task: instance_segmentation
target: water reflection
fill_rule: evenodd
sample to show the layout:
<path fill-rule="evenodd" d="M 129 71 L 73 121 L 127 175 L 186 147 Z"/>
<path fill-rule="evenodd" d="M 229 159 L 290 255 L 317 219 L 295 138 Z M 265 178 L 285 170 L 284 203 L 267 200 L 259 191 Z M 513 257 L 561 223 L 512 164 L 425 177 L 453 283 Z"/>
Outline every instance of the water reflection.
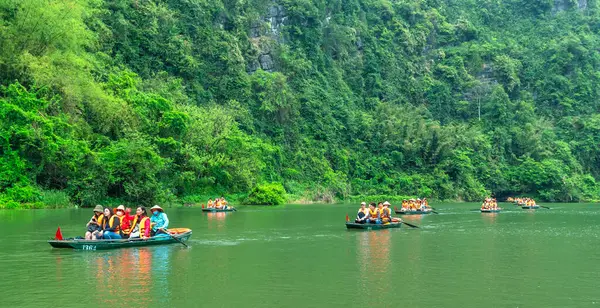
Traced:
<path fill-rule="evenodd" d="M 215 229 L 220 230 L 224 228 L 225 226 L 225 220 L 227 216 L 230 212 L 209 212 L 207 213 L 208 225 L 208 229 Z"/>
<path fill-rule="evenodd" d="M 391 255 L 390 257 L 391 234 L 390 230 L 380 230 L 378 231 L 371 231 L 357 232 L 358 246 L 357 252 L 358 256 L 358 266 L 360 270 L 360 276 L 364 279 L 360 279 L 360 288 L 366 292 L 378 294 L 390 294 L 391 290 L 390 277 Z M 369 305 L 381 304 L 386 305 L 387 296 L 378 297 L 369 297 L 368 301 Z"/>
<path fill-rule="evenodd" d="M 77 252 L 87 264 L 88 277 L 94 279 L 87 284 L 95 296 L 94 303 L 115 306 L 135 305 L 133 306 L 162 304 L 168 307 L 169 291 L 169 278 L 171 266 L 170 261 L 171 247 L 167 246 L 151 247 L 131 248 L 112 251 L 103 251 L 94 253 L 82 252 Z M 57 277 L 60 277 L 63 256 L 59 253 L 56 257 L 56 265 Z M 123 300 L 123 294 L 129 294 L 133 296 L 127 296 L 126 304 Z"/>
<path fill-rule="evenodd" d="M 481 213 L 485 221 L 489 223 L 495 223 L 498 216 L 498 213 Z"/>

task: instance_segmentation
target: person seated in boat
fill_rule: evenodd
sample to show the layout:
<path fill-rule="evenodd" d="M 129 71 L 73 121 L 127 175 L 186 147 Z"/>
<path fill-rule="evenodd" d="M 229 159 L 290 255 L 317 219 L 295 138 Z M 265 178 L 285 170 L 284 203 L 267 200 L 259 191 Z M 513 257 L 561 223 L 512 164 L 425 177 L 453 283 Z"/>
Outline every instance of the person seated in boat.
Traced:
<path fill-rule="evenodd" d="M 209 198 L 208 202 L 207 203 L 207 208 L 213 208 L 214 206 L 214 204 L 212 198 Z"/>
<path fill-rule="evenodd" d="M 408 201 L 406 200 L 402 200 L 401 207 L 401 211 L 406 211 L 408 207 Z"/>
<path fill-rule="evenodd" d="M 215 201 L 215 208 L 218 209 L 222 209 L 223 206 L 222 201 L 220 198 L 216 198 Z"/>
<path fill-rule="evenodd" d="M 368 223 L 374 223 L 372 224 L 379 223 L 380 223 L 379 214 L 379 212 L 374 202 L 371 202 L 369 205 L 369 212 Z"/>
<path fill-rule="evenodd" d="M 129 238 L 149 238 L 150 236 L 151 225 L 150 221 L 150 217 L 148 217 L 146 208 L 143 206 L 139 206 L 136 210 L 136 214 L 133 221 L 132 226 L 130 230 L 130 234 Z"/>
<path fill-rule="evenodd" d="M 390 207 L 389 209 L 390 203 L 387 201 L 385 201 L 380 209 L 380 219 L 383 224 L 390 223 L 392 220 L 391 211 Z"/>
<path fill-rule="evenodd" d="M 115 209 L 115 214 L 112 214 L 109 208 L 105 208 L 104 213 L 105 218 L 105 223 L 103 229 L 103 239 L 121 239 L 122 237 L 121 225 L 123 216 L 125 212 L 125 209 L 123 205 L 121 205 Z"/>
<path fill-rule="evenodd" d="M 94 214 L 86 226 L 88 231 L 85 234 L 85 240 L 94 240 L 98 239 L 102 237 L 101 233 L 102 229 L 103 219 L 104 221 L 103 208 L 101 205 L 96 205 L 93 211 Z"/>
<path fill-rule="evenodd" d="M 222 195 L 220 199 L 221 201 L 222 209 L 228 209 L 228 203 L 224 197 Z"/>
<path fill-rule="evenodd" d="M 368 218 L 369 211 L 366 207 L 366 202 L 362 202 L 359 209 L 357 214 L 357 218 L 355 219 L 355 223 L 366 223 Z"/>
<path fill-rule="evenodd" d="M 151 235 L 154 236 L 160 234 L 167 234 L 167 229 L 169 224 L 169 220 L 167 216 L 159 205 L 154 205 L 151 209 L 152 215 L 151 220 L 151 224 L 152 228 L 151 231 Z"/>
<path fill-rule="evenodd" d="M 423 198 L 422 202 L 424 206 L 426 209 L 429 208 L 430 208 L 428 202 L 426 198 Z"/>
<path fill-rule="evenodd" d="M 133 227 L 132 223 L 135 218 L 135 215 L 130 215 L 131 211 L 131 208 L 126 208 L 123 216 L 121 219 L 121 225 L 122 235 L 124 238 L 128 238 L 130 233 L 130 229 L 131 231 Z M 125 208 L 124 205 L 123 208 Z"/>

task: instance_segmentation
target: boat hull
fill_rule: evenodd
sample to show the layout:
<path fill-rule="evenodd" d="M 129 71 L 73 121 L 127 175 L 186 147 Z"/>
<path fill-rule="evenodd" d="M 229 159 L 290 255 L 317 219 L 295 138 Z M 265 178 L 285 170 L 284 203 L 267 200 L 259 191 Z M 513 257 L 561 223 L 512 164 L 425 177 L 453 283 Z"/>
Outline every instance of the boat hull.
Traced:
<path fill-rule="evenodd" d="M 396 222 L 385 224 L 372 224 L 368 223 L 362 224 L 351 222 L 347 222 L 346 225 L 347 229 L 355 229 L 372 230 L 376 230 L 394 228 L 400 228 L 402 224 L 403 223 L 397 222 Z"/>
<path fill-rule="evenodd" d="M 539 206 L 521 206 L 522 209 L 539 209 Z"/>
<path fill-rule="evenodd" d="M 491 210 L 493 209 L 481 209 L 481 212 L 484 213 L 497 213 L 501 212 L 501 209 Z"/>
<path fill-rule="evenodd" d="M 433 212 L 430 210 L 422 211 L 418 210 L 416 211 L 395 211 L 396 214 L 403 215 L 423 215 L 430 214 Z"/>
<path fill-rule="evenodd" d="M 172 236 L 164 235 L 147 239 L 142 239 L 138 238 L 132 239 L 104 240 L 49 240 L 48 243 L 54 248 L 70 249 L 91 251 L 115 249 L 130 247 L 137 247 L 172 244 L 173 243 L 179 243 L 174 237 L 183 242 L 188 241 L 193 232 L 189 229 L 185 229 L 187 230 L 181 233 L 173 234 Z"/>
<path fill-rule="evenodd" d="M 209 208 L 203 208 L 202 211 L 205 212 L 232 212 L 237 210 L 234 208 L 223 209 Z"/>

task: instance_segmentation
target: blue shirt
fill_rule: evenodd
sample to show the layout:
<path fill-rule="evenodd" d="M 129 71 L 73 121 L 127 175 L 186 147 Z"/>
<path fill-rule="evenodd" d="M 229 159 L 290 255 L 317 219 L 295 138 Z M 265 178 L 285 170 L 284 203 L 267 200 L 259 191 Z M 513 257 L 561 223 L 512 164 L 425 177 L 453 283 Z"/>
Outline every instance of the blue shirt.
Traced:
<path fill-rule="evenodd" d="M 155 223 L 156 224 L 152 227 L 152 231 L 156 232 L 159 228 L 167 229 L 167 228 L 169 224 L 169 220 L 167 216 L 164 212 L 159 212 L 159 214 L 157 215 L 152 215 L 150 219 L 151 223 Z"/>

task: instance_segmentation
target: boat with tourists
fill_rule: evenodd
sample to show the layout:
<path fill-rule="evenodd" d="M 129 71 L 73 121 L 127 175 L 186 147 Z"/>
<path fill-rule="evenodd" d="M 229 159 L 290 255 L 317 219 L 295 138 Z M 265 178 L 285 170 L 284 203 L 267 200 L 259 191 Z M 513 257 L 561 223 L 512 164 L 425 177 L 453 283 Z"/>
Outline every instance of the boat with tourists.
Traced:
<path fill-rule="evenodd" d="M 364 223 L 346 222 L 346 225 L 347 229 L 354 229 L 373 230 L 377 230 L 393 228 L 400 228 L 403 223 L 401 222 L 393 222 L 382 224 Z"/>
<path fill-rule="evenodd" d="M 424 210 L 416 209 L 418 210 L 413 210 L 405 208 L 399 209 L 395 208 L 395 213 L 401 215 L 423 215 L 430 214 L 432 213 L 432 209 L 430 208 Z"/>
<path fill-rule="evenodd" d="M 202 212 L 232 212 L 237 211 L 236 208 L 230 207 L 226 208 L 220 208 L 222 209 L 214 208 L 202 208 Z"/>
<path fill-rule="evenodd" d="M 502 208 L 490 209 L 485 209 L 483 208 L 479 210 L 483 213 L 497 213 L 501 212 Z"/>
<path fill-rule="evenodd" d="M 182 243 L 188 240 L 192 234 L 192 230 L 188 228 L 168 228 L 168 234 L 163 233 L 152 237 L 146 238 L 113 239 L 100 239 L 96 240 L 74 239 L 50 240 L 47 242 L 54 248 L 61 248 L 92 251 L 113 249 L 131 247 L 138 247 L 156 245 L 163 245 L 175 243 Z"/>

